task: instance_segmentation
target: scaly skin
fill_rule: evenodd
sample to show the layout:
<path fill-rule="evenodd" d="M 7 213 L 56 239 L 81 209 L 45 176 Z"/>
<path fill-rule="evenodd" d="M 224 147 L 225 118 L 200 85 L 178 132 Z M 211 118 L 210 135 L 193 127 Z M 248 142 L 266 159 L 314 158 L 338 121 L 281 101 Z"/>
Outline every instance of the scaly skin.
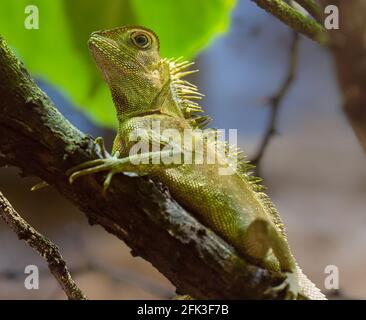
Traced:
<path fill-rule="evenodd" d="M 103 190 L 107 189 L 114 174 L 122 172 L 132 172 L 140 174 L 148 174 L 153 179 L 166 185 L 172 194 L 182 205 L 195 214 L 197 218 L 234 246 L 247 261 L 267 269 L 284 272 L 287 276 L 284 282 L 279 286 L 270 290 L 276 292 L 285 291 L 285 297 L 292 299 L 304 297 L 310 299 L 324 299 L 324 295 L 304 276 L 298 267 L 288 245 L 283 224 L 278 213 L 249 172 L 250 165 L 242 159 L 236 164 L 237 153 L 227 147 L 222 154 L 215 148 L 221 144 L 204 138 L 211 135 L 215 136 L 214 129 L 208 132 L 198 131 L 192 135 L 193 147 L 181 144 L 177 138 L 183 139 L 184 130 L 201 128 L 207 123 L 206 118 L 195 115 L 201 111 L 199 105 L 191 101 L 200 97 L 196 87 L 180 78 L 195 71 L 184 71 L 191 63 L 160 59 L 158 38 L 152 31 L 142 27 L 130 26 L 92 33 L 89 46 L 98 66 L 110 88 L 116 109 L 119 126 L 113 149 L 114 156 L 85 163 L 69 170 L 70 182 L 81 176 L 103 171 L 107 173 Z M 184 155 L 182 164 L 163 164 L 164 160 L 181 155 L 186 151 L 191 152 L 193 157 L 202 154 L 204 161 L 200 164 L 190 164 Z M 132 135 L 137 129 L 145 130 L 141 141 L 148 143 L 149 147 L 158 146 L 158 149 L 141 151 L 137 154 L 130 151 L 137 145 Z M 232 174 L 223 175 L 219 172 L 220 168 L 233 169 Z M 208 163 L 207 156 L 215 156 L 222 162 Z M 170 135 L 163 129 L 175 129 L 176 134 Z M 158 121 L 160 125 L 160 130 L 154 130 L 154 124 Z M 200 152 L 196 142 L 201 142 L 204 147 Z M 147 160 L 137 165 L 136 160 Z M 159 163 L 154 163 L 157 157 L 161 157 Z"/>

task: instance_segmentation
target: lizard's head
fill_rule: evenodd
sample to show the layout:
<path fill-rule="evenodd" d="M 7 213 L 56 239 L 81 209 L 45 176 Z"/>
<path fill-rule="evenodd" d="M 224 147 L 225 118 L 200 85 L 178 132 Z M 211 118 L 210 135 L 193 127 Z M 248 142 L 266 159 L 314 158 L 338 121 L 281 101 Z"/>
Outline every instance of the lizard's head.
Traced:
<path fill-rule="evenodd" d="M 117 112 L 120 119 L 125 118 L 133 114 L 153 111 L 158 105 L 157 101 L 164 100 L 169 88 L 170 77 L 169 72 L 169 65 L 166 60 L 160 58 L 159 49 L 159 41 L 154 32 L 143 27 L 133 26 L 127 26 L 103 31 L 93 32 L 89 40 L 89 48 L 96 62 L 111 90 L 113 99 L 117 108 Z"/>
<path fill-rule="evenodd" d="M 161 113 L 188 119 L 194 127 L 204 127 L 208 121 L 208 117 L 195 115 L 202 111 L 200 106 L 191 100 L 200 99 L 202 95 L 198 91 L 196 86 L 182 79 L 187 75 L 199 70 L 185 71 L 193 63 L 186 61 L 167 59 L 161 59 L 159 51 L 159 41 L 154 32 L 146 28 L 137 26 L 127 26 L 108 30 L 93 32 L 89 40 L 89 47 L 95 59 L 97 64 L 110 88 L 117 111 L 118 120 L 122 121 L 133 116 L 139 116 L 149 113 Z"/>

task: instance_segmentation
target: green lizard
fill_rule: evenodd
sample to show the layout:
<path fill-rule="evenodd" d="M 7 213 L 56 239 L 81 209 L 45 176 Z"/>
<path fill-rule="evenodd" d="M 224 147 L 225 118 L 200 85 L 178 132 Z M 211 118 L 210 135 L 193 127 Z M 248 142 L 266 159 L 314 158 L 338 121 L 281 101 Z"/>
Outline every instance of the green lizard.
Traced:
<path fill-rule="evenodd" d="M 113 157 L 106 154 L 102 140 L 97 140 L 106 155 L 106 159 L 98 159 L 81 164 L 68 171 L 70 183 L 82 176 L 100 172 L 106 172 L 103 189 L 106 191 L 115 173 L 130 172 L 137 174 L 148 174 L 153 180 L 161 182 L 167 186 L 176 200 L 195 214 L 197 218 L 234 246 L 247 261 L 270 270 L 281 271 L 286 274 L 286 279 L 277 287 L 269 289 L 274 293 L 285 292 L 285 298 L 326 299 L 316 286 L 303 275 L 290 250 L 281 218 L 255 178 L 250 175 L 251 165 L 241 157 L 237 151 L 217 140 L 218 133 L 214 130 L 201 130 L 207 123 L 207 118 L 197 115 L 201 110 L 200 105 L 192 101 L 201 97 L 196 86 L 182 79 L 186 75 L 196 71 L 185 71 L 192 64 L 184 61 L 161 59 L 159 52 L 159 40 L 153 31 L 140 26 L 128 26 L 92 33 L 89 42 L 89 47 L 94 58 L 110 89 L 116 109 L 119 126 L 112 150 Z M 181 144 L 186 132 L 190 132 L 191 145 Z M 160 125 L 159 131 L 153 126 L 156 122 Z M 204 161 L 193 161 L 188 154 L 195 159 L 199 158 Z M 135 139 L 138 131 L 139 138 Z"/>

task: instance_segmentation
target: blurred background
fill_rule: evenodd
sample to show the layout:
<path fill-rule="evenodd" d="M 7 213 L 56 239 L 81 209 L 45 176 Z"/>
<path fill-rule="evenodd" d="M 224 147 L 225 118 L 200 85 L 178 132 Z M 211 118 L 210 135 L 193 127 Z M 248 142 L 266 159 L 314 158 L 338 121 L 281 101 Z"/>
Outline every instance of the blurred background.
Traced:
<path fill-rule="evenodd" d="M 267 128 L 270 114 L 270 97 L 276 94 L 286 77 L 291 53 L 292 31 L 249 1 L 192 1 L 199 4 L 197 8 L 188 7 L 188 1 L 155 1 L 156 6 L 149 8 L 148 0 L 103 1 L 110 13 L 91 24 L 98 5 L 96 1 L 74 1 L 76 7 L 72 13 L 70 1 L 56 1 L 58 8 L 46 1 L 32 1 L 39 6 L 39 30 L 24 30 L 24 8 L 29 2 L 5 0 L 0 3 L 0 32 L 24 61 L 41 87 L 52 99 L 61 112 L 78 128 L 95 136 L 104 136 L 109 147 L 114 136 L 114 111 L 104 84 L 89 58 L 86 43 L 87 35 L 93 30 L 130 23 L 140 23 L 153 28 L 160 35 L 163 56 L 184 56 L 195 60 L 200 72 L 190 79 L 206 96 L 202 102 L 205 110 L 214 119 L 212 126 L 223 129 L 238 129 L 238 143 L 250 159 L 255 156 Z M 332 264 L 339 268 L 340 296 L 347 298 L 366 299 L 366 182 L 365 155 L 341 110 L 341 94 L 338 87 L 334 64 L 328 51 L 300 35 L 296 76 L 279 109 L 276 134 L 270 141 L 261 160 L 260 172 L 269 194 L 279 210 L 286 226 L 291 247 L 302 269 L 324 291 L 325 267 Z M 146 261 L 131 256 L 128 247 L 98 226 L 89 227 L 85 216 L 50 188 L 31 193 L 29 188 L 40 180 L 33 178 L 22 179 L 15 168 L 0 168 L 0 188 L 15 208 L 28 222 L 58 245 L 77 283 L 88 297 L 94 299 L 166 299 L 174 296 L 174 287 Z M 0 221 L 0 299 L 65 299 L 64 294 L 48 270 L 45 262 Z M 24 285 L 24 267 L 32 263 L 40 268 L 40 290 L 25 290 Z M 62 33 L 77 34 L 73 39 L 64 34 L 56 33 L 57 28 L 64 28 Z M 193 10 L 198 17 L 183 17 Z M 70 47 L 66 53 L 65 42 Z"/>

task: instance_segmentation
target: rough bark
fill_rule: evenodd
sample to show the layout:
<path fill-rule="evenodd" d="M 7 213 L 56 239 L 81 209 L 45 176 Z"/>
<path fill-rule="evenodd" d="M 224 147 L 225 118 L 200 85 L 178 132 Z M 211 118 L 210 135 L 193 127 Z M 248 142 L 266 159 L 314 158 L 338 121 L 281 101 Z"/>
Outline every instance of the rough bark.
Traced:
<path fill-rule="evenodd" d="M 265 290 L 277 284 L 283 279 L 283 275 L 270 272 L 246 263 L 232 247 L 204 226 L 178 204 L 163 187 L 154 183 L 147 178 L 132 178 L 121 174 L 115 177 L 107 194 L 103 196 L 101 190 L 101 175 L 91 176 L 80 179 L 73 186 L 68 183 L 65 172 L 68 168 L 85 161 L 101 157 L 100 151 L 93 142 L 92 138 L 82 133 L 70 124 L 57 110 L 50 100 L 34 83 L 24 67 L 9 49 L 4 40 L 0 39 L 0 163 L 19 167 L 25 175 L 36 175 L 48 183 L 86 214 L 91 224 L 99 224 L 126 243 L 132 250 L 133 255 L 138 255 L 149 261 L 175 285 L 179 293 L 189 294 L 197 298 L 251 299 L 270 298 L 264 295 Z"/>

